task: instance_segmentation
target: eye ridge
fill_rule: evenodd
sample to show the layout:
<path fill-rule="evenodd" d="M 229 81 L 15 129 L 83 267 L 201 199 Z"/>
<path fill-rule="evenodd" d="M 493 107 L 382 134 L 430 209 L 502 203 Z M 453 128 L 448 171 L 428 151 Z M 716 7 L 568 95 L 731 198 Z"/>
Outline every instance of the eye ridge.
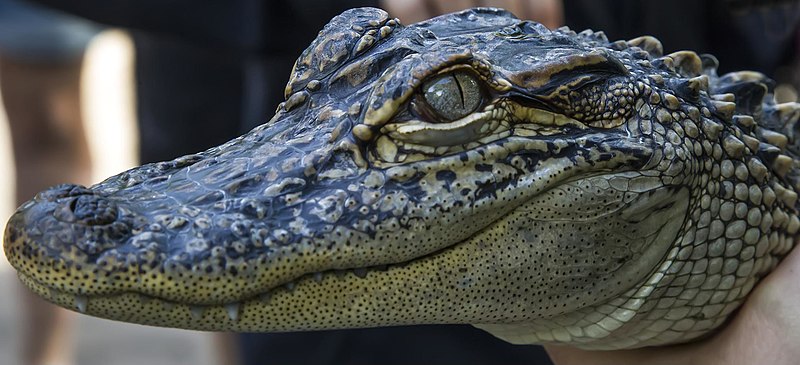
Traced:
<path fill-rule="evenodd" d="M 435 116 L 434 120 L 441 122 L 451 122 L 465 117 L 481 107 L 485 100 L 485 94 L 479 78 L 467 71 L 456 70 L 448 73 L 438 75 L 424 83 L 417 100 L 424 108 L 422 115 Z"/>

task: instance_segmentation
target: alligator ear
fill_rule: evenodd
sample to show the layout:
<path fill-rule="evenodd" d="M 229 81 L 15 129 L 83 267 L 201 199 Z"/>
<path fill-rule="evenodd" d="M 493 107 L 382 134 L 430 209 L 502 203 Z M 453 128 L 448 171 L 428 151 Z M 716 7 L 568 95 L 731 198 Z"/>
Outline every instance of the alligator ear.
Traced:
<path fill-rule="evenodd" d="M 320 32 L 318 36 L 312 43 L 301 55 L 296 62 L 285 90 L 286 99 L 292 94 L 301 90 L 314 80 L 321 80 L 328 76 L 352 58 L 370 48 L 378 41 L 389 36 L 396 27 L 402 26 L 397 19 L 390 19 L 385 11 L 375 8 L 354 8 L 346 11 L 332 19 Z"/>

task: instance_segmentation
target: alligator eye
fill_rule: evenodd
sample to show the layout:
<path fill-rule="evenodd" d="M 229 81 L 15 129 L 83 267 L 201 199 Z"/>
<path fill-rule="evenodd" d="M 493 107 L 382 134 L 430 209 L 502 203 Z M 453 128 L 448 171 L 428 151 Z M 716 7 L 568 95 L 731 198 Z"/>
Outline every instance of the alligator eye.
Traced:
<path fill-rule="evenodd" d="M 481 104 L 483 97 L 478 80 L 471 74 L 467 72 L 453 72 L 436 77 L 423 85 L 423 97 L 429 108 L 439 116 L 447 121 L 452 121 L 465 117 L 477 109 Z"/>

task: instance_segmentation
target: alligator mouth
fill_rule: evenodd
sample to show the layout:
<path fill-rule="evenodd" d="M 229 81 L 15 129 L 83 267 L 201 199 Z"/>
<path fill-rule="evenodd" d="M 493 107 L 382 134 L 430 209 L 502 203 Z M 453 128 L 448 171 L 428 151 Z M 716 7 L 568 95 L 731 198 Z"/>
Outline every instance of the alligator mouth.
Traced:
<path fill-rule="evenodd" d="M 94 314 L 96 310 L 90 310 L 90 304 L 102 307 L 104 301 L 112 301 L 129 302 L 133 297 L 141 304 L 148 307 L 152 305 L 170 313 L 179 307 L 187 309 L 192 318 L 197 320 L 202 319 L 206 313 L 223 310 L 231 321 L 237 321 L 240 316 L 240 312 L 243 307 L 252 303 L 260 303 L 267 305 L 277 296 L 291 295 L 299 285 L 323 285 L 326 280 L 340 280 L 348 274 L 359 279 L 365 279 L 372 272 L 387 272 L 392 267 L 403 266 L 408 263 L 399 264 L 344 270 L 330 270 L 304 275 L 293 280 L 283 283 L 264 292 L 238 301 L 216 305 L 188 304 L 132 291 L 106 295 L 86 295 L 76 294 L 48 286 L 19 271 L 18 276 L 23 283 L 39 295 L 53 302 L 84 314 Z"/>
<path fill-rule="evenodd" d="M 442 249 L 404 262 L 348 269 L 333 269 L 300 275 L 294 279 L 283 282 L 260 293 L 227 303 L 211 304 L 194 304 L 172 300 L 135 291 L 123 291 L 106 294 L 80 294 L 48 285 L 19 270 L 17 275 L 23 283 L 38 295 L 55 304 L 85 314 L 111 319 L 150 325 L 217 331 L 222 330 L 252 331 L 262 329 L 254 326 L 266 316 L 277 316 L 285 314 L 285 309 L 295 307 L 293 301 L 298 296 L 312 298 L 323 292 L 328 294 L 337 292 L 329 288 L 376 286 L 368 281 L 392 281 L 397 272 L 421 262 L 434 262 L 466 241 L 460 241 Z M 297 324 L 284 327 L 270 327 L 268 331 L 289 331 L 298 329 Z M 309 325 L 299 329 L 320 329 L 335 328 L 336 324 L 326 325 Z M 334 298 L 334 302 L 339 302 L 347 296 L 347 290 L 342 290 L 342 298 Z M 365 322 L 364 327 L 374 326 Z M 323 300 L 313 302 L 323 304 Z"/>
<path fill-rule="evenodd" d="M 392 268 L 405 266 L 414 261 L 437 254 L 433 253 L 408 261 L 395 264 L 388 264 L 350 269 L 334 269 L 305 274 L 293 279 L 279 284 L 265 291 L 234 302 L 217 305 L 193 304 L 184 303 L 143 293 L 132 291 L 101 295 L 89 295 L 77 294 L 49 286 L 21 272 L 17 272 L 20 279 L 33 290 L 47 298 L 58 298 L 70 296 L 74 299 L 72 305 L 68 305 L 77 311 L 86 314 L 89 301 L 99 298 L 110 298 L 128 295 L 138 295 L 143 302 L 156 301 L 160 302 L 166 310 L 180 304 L 190 307 L 193 313 L 202 313 L 205 308 L 225 307 L 231 320 L 236 320 L 237 316 L 234 309 L 242 303 L 257 300 L 268 304 L 275 294 L 281 292 L 292 293 L 298 285 L 312 283 L 321 284 L 329 277 L 341 279 L 349 275 L 359 279 L 364 279 L 372 273 L 380 273 L 387 272 Z M 52 301 L 69 304 L 69 301 L 57 300 Z M 460 242 L 441 250 L 444 251 L 462 242 Z"/>

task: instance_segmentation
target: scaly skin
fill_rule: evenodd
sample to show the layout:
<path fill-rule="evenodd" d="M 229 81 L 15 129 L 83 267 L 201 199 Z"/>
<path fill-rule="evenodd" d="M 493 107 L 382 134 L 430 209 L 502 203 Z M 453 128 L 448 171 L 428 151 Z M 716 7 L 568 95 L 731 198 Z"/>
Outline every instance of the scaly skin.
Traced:
<path fill-rule="evenodd" d="M 661 44 L 651 36 L 609 43 L 602 33 L 547 29 L 495 9 L 479 9 L 448 15 L 405 27 L 378 9 L 355 9 L 334 18 L 298 60 L 286 89 L 287 98 L 271 121 L 226 144 L 198 154 L 133 169 L 89 188 L 64 184 L 41 193 L 18 210 L 8 223 L 4 250 L 23 282 L 47 300 L 91 315 L 145 324 L 206 330 L 279 331 L 434 323 L 470 323 L 514 343 L 566 343 L 589 349 L 629 348 L 683 342 L 702 336 L 722 324 L 758 281 L 794 246 L 800 224 L 796 211 L 798 178 L 794 129 L 799 110 L 796 104 L 773 104 L 771 81 L 758 73 L 742 72 L 717 77 L 715 58 L 684 51 L 662 57 Z"/>

